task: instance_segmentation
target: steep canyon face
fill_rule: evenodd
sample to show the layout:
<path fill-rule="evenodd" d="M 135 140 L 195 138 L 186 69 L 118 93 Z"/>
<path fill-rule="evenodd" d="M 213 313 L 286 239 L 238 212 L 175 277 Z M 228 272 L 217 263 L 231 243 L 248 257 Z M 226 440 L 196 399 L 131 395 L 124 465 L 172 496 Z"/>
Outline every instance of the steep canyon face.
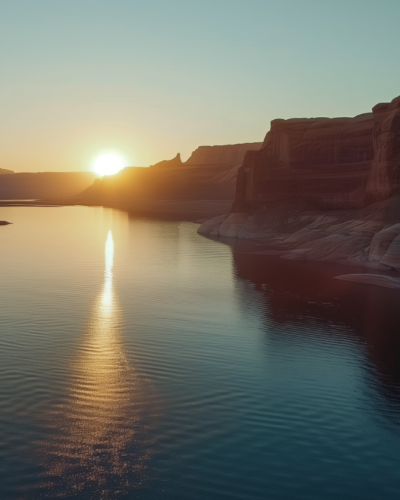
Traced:
<path fill-rule="evenodd" d="M 274 120 L 261 149 L 247 153 L 242 166 L 239 170 L 234 211 L 239 212 L 248 209 L 261 209 L 266 202 L 290 200 L 299 197 L 311 200 L 322 208 L 358 208 L 376 201 L 387 199 L 400 192 L 399 176 L 400 168 L 400 96 L 390 103 L 380 104 L 374 107 L 372 112 L 352 118 L 326 118 Z"/>
<path fill-rule="evenodd" d="M 259 240 L 257 254 L 276 255 L 288 260 L 326 261 L 365 266 L 392 273 L 400 270 L 400 96 L 390 103 L 378 104 L 370 113 L 351 118 L 329 118 L 274 120 L 260 151 L 248 151 L 238 172 L 235 201 L 231 213 L 203 223 L 198 232 L 204 235 Z M 353 276 L 344 278 L 398 288 L 400 284 L 400 275 Z"/>

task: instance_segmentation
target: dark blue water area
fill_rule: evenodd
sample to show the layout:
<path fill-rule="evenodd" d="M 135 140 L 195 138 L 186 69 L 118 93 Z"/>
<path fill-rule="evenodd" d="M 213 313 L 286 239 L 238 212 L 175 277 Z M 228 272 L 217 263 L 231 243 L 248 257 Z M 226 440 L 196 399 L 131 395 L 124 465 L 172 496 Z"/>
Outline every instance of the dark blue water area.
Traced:
<path fill-rule="evenodd" d="M 361 270 L 334 264 L 288 261 L 254 253 L 253 243 L 206 239 L 196 234 L 196 224 L 138 219 L 113 209 L 69 207 L 65 208 L 7 208 L 0 217 L 15 223 L 0 229 L 0 498 L 13 500 L 51 498 L 100 499 L 355 499 L 400 498 L 400 291 L 335 279 L 339 275 Z"/>

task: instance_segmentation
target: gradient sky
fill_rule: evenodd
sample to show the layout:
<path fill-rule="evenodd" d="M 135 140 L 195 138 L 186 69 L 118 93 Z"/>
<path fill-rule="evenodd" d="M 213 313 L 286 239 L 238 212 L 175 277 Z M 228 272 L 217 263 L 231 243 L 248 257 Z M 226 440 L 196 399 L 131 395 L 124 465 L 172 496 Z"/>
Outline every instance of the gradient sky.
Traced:
<path fill-rule="evenodd" d="M 19 171 L 69 171 L 90 170 L 96 157 L 104 150 L 114 149 L 126 154 L 131 165 L 148 165 L 180 153 L 185 160 L 197 146 L 262 141 L 273 118 L 324 116 L 353 116 L 370 110 L 375 103 L 389 101 L 400 94 L 400 0 L 248 0 L 244 1 L 226 0 L 0 0 L 0 167 Z"/>

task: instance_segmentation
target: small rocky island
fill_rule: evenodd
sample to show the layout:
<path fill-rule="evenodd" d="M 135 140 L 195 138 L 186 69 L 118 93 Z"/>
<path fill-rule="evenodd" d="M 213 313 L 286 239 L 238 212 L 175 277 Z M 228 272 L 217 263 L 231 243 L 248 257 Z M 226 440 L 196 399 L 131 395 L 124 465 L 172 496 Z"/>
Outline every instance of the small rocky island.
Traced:
<path fill-rule="evenodd" d="M 261 149 L 247 152 L 238 171 L 235 200 L 230 214 L 223 215 L 207 221 L 199 227 L 198 232 L 203 235 L 253 239 L 258 241 L 258 253 L 275 254 L 282 258 L 357 264 L 382 270 L 400 270 L 400 96 L 391 102 L 376 105 L 371 112 L 351 118 L 325 118 L 273 120 Z"/>

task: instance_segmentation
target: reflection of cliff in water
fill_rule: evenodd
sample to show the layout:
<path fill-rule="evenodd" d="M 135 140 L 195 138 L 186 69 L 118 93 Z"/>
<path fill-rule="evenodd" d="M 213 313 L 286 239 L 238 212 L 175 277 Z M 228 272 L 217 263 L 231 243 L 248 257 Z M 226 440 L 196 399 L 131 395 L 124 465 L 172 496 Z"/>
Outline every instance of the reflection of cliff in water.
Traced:
<path fill-rule="evenodd" d="M 113 251 L 113 239 L 110 231 L 106 246 L 106 268 L 103 288 L 94 305 L 87 330 L 79 347 L 77 355 L 72 364 L 70 382 L 65 400 L 49 417 L 54 436 L 39 450 L 44 457 L 47 482 L 44 488 L 53 498 L 70 498 L 80 494 L 85 498 L 113 499 L 140 483 L 142 476 L 147 453 L 144 439 L 144 388 L 127 359 L 121 336 L 121 314 L 112 281 Z"/>
<path fill-rule="evenodd" d="M 354 269 L 337 264 L 299 262 L 243 252 L 240 244 L 234 246 L 233 253 L 237 275 L 241 278 L 252 281 L 258 290 L 265 294 L 265 310 L 269 319 L 276 323 L 295 323 L 305 326 L 317 322 L 327 325 L 346 327 L 339 330 L 356 338 L 367 348 L 370 358 L 369 372 L 373 374 L 385 396 L 400 409 L 400 291 L 334 279 L 340 274 L 360 272 L 360 268 Z M 331 329 L 311 329 L 314 335 L 331 335 Z"/>

